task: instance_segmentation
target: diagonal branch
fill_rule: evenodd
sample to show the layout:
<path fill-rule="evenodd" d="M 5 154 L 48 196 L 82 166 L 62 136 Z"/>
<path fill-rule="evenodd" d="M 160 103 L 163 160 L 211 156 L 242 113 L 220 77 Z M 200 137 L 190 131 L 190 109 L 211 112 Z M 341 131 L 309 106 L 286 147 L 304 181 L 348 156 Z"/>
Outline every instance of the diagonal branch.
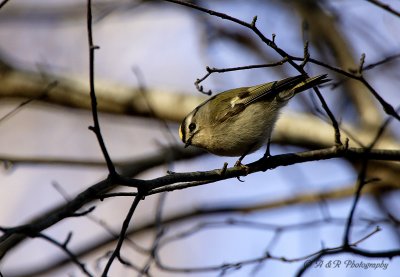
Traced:
<path fill-rule="evenodd" d="M 139 194 L 135 196 L 130 208 L 123 223 L 117 244 L 106 265 L 102 274 L 102 277 L 106 277 L 108 276 L 108 272 L 115 258 L 117 258 L 123 263 L 125 263 L 121 258 L 120 254 L 121 248 L 125 239 L 126 235 L 130 222 L 137 207 L 139 203 L 143 196 L 143 195 L 139 193 Z"/>
<path fill-rule="evenodd" d="M 400 17 L 400 12 L 397 11 L 392 8 L 388 5 L 381 2 L 377 0 L 366 0 L 366 1 L 383 9 L 396 16 Z"/>
<path fill-rule="evenodd" d="M 54 239 L 42 233 L 39 233 L 35 236 L 41 238 L 53 244 L 58 247 L 67 254 L 69 258 L 72 262 L 78 266 L 85 275 L 90 277 L 93 276 L 87 269 L 85 265 L 78 259 L 77 255 L 72 252 L 72 251 L 68 249 L 67 244 L 69 240 L 72 237 L 68 236 L 66 241 L 63 243 L 61 243 Z"/>
<path fill-rule="evenodd" d="M 8 4 L 6 3 L 10 0 L 3 0 L 0 4 L 0 9 L 6 4 Z"/>

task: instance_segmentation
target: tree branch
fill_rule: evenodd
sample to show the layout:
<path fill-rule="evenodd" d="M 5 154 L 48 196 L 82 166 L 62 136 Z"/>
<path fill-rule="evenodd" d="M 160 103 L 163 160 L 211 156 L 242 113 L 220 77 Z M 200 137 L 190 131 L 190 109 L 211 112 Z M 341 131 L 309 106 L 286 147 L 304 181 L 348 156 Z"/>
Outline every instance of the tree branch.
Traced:
<path fill-rule="evenodd" d="M 9 0 L 3 0 L 0 4 L 0 9 L 6 4 L 7 4 Z"/>
<path fill-rule="evenodd" d="M 321 201 L 345 199 L 354 195 L 356 187 L 352 184 L 345 187 L 338 188 L 328 191 L 304 193 L 293 196 L 261 203 L 246 205 L 220 205 L 204 208 L 201 207 L 193 210 L 184 210 L 181 212 L 164 218 L 160 224 L 167 227 L 171 225 L 201 218 L 207 218 L 214 215 L 217 216 L 235 214 L 246 214 L 263 211 L 285 208 L 296 205 L 303 205 L 316 204 Z M 14 272 L 9 276 L 18 277 L 22 277 L 35 276 L 44 274 L 50 269 L 62 266 L 69 262 L 68 258 L 59 257 L 38 268 L 25 271 Z M 74 251 L 77 257 L 84 256 L 100 248 L 116 241 L 116 237 L 107 236 L 99 239 L 89 244 L 81 246 Z M 147 223 L 137 224 L 128 229 L 127 237 L 147 232 L 157 227 L 157 221 Z M 364 188 L 363 194 L 373 194 L 377 191 L 399 189 L 396 185 L 392 186 L 387 184 L 378 183 Z M 336 219 L 328 218 L 326 222 L 335 222 Z M 371 222 L 375 225 L 380 222 Z M 311 226 L 308 222 L 306 226 Z M 287 228 L 293 228 L 294 227 L 287 226 Z M 280 226 L 279 229 L 285 228 Z"/>
<path fill-rule="evenodd" d="M 108 261 L 106 265 L 102 274 L 103 277 L 107 277 L 112 264 L 115 258 L 117 258 L 123 263 L 125 262 L 121 260 L 121 258 L 120 253 L 122 245 L 125 239 L 126 235 L 130 222 L 137 207 L 139 203 L 143 196 L 143 195 L 139 193 L 139 194 L 135 196 L 130 208 L 123 223 L 117 244 Z"/>
<path fill-rule="evenodd" d="M 286 166 L 305 162 L 330 159 L 341 157 L 355 159 L 362 159 L 387 160 L 400 161 L 400 151 L 388 150 L 372 150 L 367 153 L 361 148 L 345 148 L 345 146 L 339 147 L 334 146 L 329 148 L 304 152 L 284 154 L 261 159 L 248 165 L 248 169 L 235 167 L 229 168 L 221 175 L 221 169 L 209 171 L 181 173 L 175 173 L 149 180 L 142 180 L 126 178 L 119 176 L 112 180 L 108 178 L 97 183 L 81 193 L 65 205 L 58 207 L 58 208 L 37 218 L 28 224 L 23 225 L 12 228 L 8 228 L 10 231 L 0 237 L 0 258 L 4 257 L 7 252 L 26 238 L 26 234 L 33 234 L 38 233 L 64 219 L 71 216 L 84 205 L 98 198 L 104 193 L 118 185 L 140 188 L 143 196 L 201 185 L 218 181 L 247 175 L 255 172 L 264 171 L 282 166 Z"/>
<path fill-rule="evenodd" d="M 93 45 L 92 23 L 91 0 L 87 0 L 87 31 L 88 35 L 89 55 L 89 79 L 90 89 L 91 107 L 94 126 L 90 126 L 89 129 L 93 131 L 96 136 L 107 165 L 109 171 L 110 177 L 114 177 L 116 175 L 116 171 L 114 166 L 109 155 L 102 136 L 99 122 L 98 117 L 97 106 L 97 102 L 95 90 L 94 71 L 94 51 L 100 47 Z"/>
<path fill-rule="evenodd" d="M 381 2 L 377 0 L 365 0 L 368 2 L 381 8 L 398 17 L 400 17 L 400 12 L 397 11 L 392 8 L 388 5 Z"/>

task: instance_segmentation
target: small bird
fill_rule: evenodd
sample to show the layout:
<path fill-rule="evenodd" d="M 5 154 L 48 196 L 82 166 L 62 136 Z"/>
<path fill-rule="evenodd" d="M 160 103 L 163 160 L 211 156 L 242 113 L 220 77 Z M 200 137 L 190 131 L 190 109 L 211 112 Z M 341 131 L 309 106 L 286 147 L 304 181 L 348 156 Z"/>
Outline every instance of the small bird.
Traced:
<path fill-rule="evenodd" d="M 288 102 L 292 97 L 298 93 L 318 85 L 328 82 L 327 75 L 326 74 L 308 78 L 302 75 L 291 77 L 281 80 L 249 87 L 244 87 L 228 90 L 218 94 L 210 98 L 198 106 L 186 116 L 179 128 L 179 135 L 186 148 L 191 145 L 202 148 L 211 153 L 222 156 L 241 156 L 234 166 L 240 166 L 242 160 L 246 155 L 255 151 L 265 144 L 270 140 L 271 134 L 280 111 Z"/>

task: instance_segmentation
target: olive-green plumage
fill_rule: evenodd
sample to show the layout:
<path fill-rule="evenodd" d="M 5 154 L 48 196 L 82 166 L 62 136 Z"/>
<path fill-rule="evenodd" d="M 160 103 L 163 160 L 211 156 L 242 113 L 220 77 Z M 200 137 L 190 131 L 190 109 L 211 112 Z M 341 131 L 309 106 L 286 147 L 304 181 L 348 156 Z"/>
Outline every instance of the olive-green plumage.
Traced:
<path fill-rule="evenodd" d="M 315 77 L 309 78 L 308 79 L 301 75 L 288 78 L 282 80 L 249 87 L 243 87 L 230 90 L 220 93 L 212 97 L 201 104 L 185 117 L 181 125 L 179 131 L 182 140 L 186 146 L 192 145 L 203 148 L 212 153 L 217 155 L 228 156 L 243 156 L 258 149 L 268 141 L 280 111 L 295 94 L 328 81 L 327 75 L 320 75 Z"/>

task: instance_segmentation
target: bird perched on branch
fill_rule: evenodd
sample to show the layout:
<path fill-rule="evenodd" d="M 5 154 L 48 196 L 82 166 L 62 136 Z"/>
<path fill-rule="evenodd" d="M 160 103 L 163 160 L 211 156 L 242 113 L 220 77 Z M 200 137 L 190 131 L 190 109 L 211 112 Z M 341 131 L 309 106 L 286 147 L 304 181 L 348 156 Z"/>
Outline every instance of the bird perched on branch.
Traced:
<path fill-rule="evenodd" d="M 292 97 L 298 93 L 318 85 L 328 82 L 327 75 L 321 75 L 309 78 L 301 75 L 280 80 L 250 87 L 244 87 L 228 90 L 218 94 L 210 98 L 198 106 L 186 116 L 179 128 L 179 135 L 186 147 L 191 145 L 202 148 L 214 154 L 222 156 L 241 156 L 235 165 L 240 166 L 242 160 L 246 155 L 255 151 L 268 142 L 280 111 L 288 102 Z"/>

